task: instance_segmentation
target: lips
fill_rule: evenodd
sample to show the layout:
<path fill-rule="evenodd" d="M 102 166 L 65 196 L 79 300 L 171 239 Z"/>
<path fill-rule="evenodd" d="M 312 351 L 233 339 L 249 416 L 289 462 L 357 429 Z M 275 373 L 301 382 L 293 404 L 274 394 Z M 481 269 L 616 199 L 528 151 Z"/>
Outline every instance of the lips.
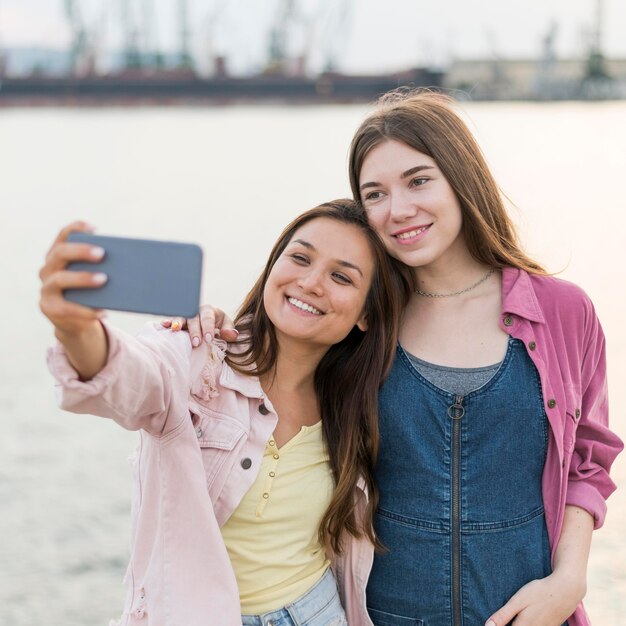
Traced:
<path fill-rule="evenodd" d="M 423 234 L 429 230 L 432 224 L 424 224 L 426 225 L 414 226 L 410 227 L 397 232 L 392 234 L 391 236 L 401 243 L 411 243 L 416 240 L 420 238 Z"/>
<path fill-rule="evenodd" d="M 288 296 L 287 300 L 291 306 L 303 312 L 318 316 L 324 315 L 324 313 L 312 305 L 294 297 Z"/>

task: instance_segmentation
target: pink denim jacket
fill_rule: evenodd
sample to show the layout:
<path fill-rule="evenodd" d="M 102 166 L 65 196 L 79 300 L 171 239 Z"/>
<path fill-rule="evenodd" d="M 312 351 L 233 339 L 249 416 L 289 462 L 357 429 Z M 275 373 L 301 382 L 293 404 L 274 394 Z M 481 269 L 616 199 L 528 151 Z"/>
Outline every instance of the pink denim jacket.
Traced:
<path fill-rule="evenodd" d="M 596 529 L 603 524 L 606 513 L 605 499 L 617 488 L 608 475 L 612 462 L 623 448 L 623 443 L 608 427 L 608 404 L 606 374 L 605 339 L 593 306 L 587 295 L 577 285 L 552 277 L 532 275 L 516 268 L 503 269 L 501 329 L 523 342 L 539 373 L 546 412 L 550 427 L 547 455 L 543 472 L 542 487 L 546 523 L 553 556 L 557 547 L 566 505 L 575 505 L 584 509 L 594 516 Z M 568 621 L 569 626 L 589 626 L 589 619 L 581 603 Z"/>
<path fill-rule="evenodd" d="M 241 624 L 239 596 L 234 575 L 219 528 L 228 519 L 256 478 L 266 446 L 278 419 L 256 378 L 237 373 L 223 362 L 225 343 L 217 341 L 192 351 L 188 335 L 148 326 L 136 339 L 108 326 L 109 358 L 105 368 L 92 380 L 81 383 L 58 343 L 48 352 L 48 365 L 56 380 L 60 407 L 67 410 L 109 417 L 128 430 L 139 430 L 139 443 L 133 465 L 134 480 L 131 555 L 126 577 L 127 595 L 122 618 L 110 624 L 117 626 L 237 626 Z M 345 553 L 333 562 L 350 626 L 372 626 L 365 607 L 365 589 L 374 554 L 369 541 L 347 538 Z M 359 490 L 356 509 L 362 512 L 366 503 L 366 492 Z"/>

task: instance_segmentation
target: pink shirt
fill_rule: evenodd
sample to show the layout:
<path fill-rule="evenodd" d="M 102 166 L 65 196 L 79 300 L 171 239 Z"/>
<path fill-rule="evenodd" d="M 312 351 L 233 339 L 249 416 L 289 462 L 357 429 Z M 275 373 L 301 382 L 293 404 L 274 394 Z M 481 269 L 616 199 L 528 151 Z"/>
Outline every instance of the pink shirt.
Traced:
<path fill-rule="evenodd" d="M 140 431 L 140 440 L 134 465 L 135 485 L 131 558 L 126 578 L 128 594 L 120 626 L 134 625 L 173 626 L 241 625 L 237 585 L 219 530 L 255 479 L 265 447 L 277 421 L 276 414 L 255 378 L 238 374 L 222 362 L 224 345 L 218 342 L 192 351 L 188 336 L 151 327 L 135 339 L 107 326 L 110 343 L 109 362 L 92 381 L 80 382 L 59 345 L 49 351 L 49 366 L 58 383 L 60 407 L 68 410 L 110 417 L 126 428 Z M 609 476 L 609 468 L 624 444 L 609 430 L 604 336 L 589 298 L 575 285 L 555 278 L 536 276 L 514 269 L 503 270 L 502 330 L 523 341 L 540 375 L 550 433 L 542 486 L 547 528 L 554 555 L 567 503 L 581 507 L 594 515 L 596 528 L 602 524 L 606 513 L 605 499 L 616 489 Z M 365 590 L 373 559 L 371 543 L 347 537 L 345 554 L 333 563 L 350 626 L 372 626 L 365 607 Z M 581 604 L 567 622 L 572 626 L 586 626 L 590 623 Z M 359 490 L 356 510 L 363 512 L 367 495 Z"/>

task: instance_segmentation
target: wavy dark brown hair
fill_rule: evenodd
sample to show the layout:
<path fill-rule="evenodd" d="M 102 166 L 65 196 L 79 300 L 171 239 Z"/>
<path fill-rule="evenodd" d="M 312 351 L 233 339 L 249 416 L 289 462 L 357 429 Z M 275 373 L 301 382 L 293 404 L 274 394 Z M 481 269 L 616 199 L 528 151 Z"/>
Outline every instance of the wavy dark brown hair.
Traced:
<path fill-rule="evenodd" d="M 346 532 L 355 537 L 367 537 L 377 548 L 381 547 L 373 528 L 373 517 L 378 501 L 378 491 L 373 477 L 378 447 L 378 391 L 394 359 L 401 313 L 408 299 L 412 283 L 407 269 L 387 255 L 383 243 L 367 222 L 363 209 L 352 199 L 340 199 L 323 204 L 300 215 L 285 228 L 273 248 L 263 271 L 237 313 L 235 324 L 242 340 L 226 358 L 230 366 L 241 373 L 259 376 L 272 372 L 278 358 L 278 345 L 274 328 L 266 313 L 263 301 L 263 291 L 272 268 L 298 229 L 308 222 L 322 217 L 355 226 L 365 235 L 374 258 L 375 268 L 365 304 L 367 330 L 363 332 L 355 326 L 343 340 L 329 348 L 317 367 L 314 380 L 322 422 L 323 433 L 334 477 L 335 487 L 331 502 L 320 523 L 319 534 L 321 543 L 338 554 L 342 552 L 342 538 Z M 363 477 L 369 496 L 363 523 L 359 524 L 355 511 L 358 480 Z"/>
<path fill-rule="evenodd" d="M 375 146 L 387 140 L 399 141 L 428 156 L 434 160 L 458 198 L 463 216 L 463 234 L 470 253 L 478 261 L 495 268 L 510 266 L 519 268 L 535 274 L 546 274 L 545 270 L 522 250 L 515 228 L 505 208 L 503 198 L 479 146 L 471 132 L 454 108 L 454 101 L 446 95 L 424 89 L 412 90 L 398 90 L 382 96 L 373 112 L 364 120 L 353 136 L 349 159 L 349 177 L 354 198 L 360 200 L 359 178 L 364 159 Z"/>

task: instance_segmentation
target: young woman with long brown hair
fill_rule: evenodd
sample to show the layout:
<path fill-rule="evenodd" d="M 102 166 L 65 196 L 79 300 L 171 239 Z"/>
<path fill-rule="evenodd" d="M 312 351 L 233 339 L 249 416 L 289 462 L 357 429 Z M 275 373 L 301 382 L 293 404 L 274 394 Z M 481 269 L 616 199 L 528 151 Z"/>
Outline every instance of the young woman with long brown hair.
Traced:
<path fill-rule="evenodd" d="M 66 271 L 69 261 L 96 259 L 103 251 L 66 241 L 69 231 L 86 229 L 78 222 L 60 232 L 42 269 L 41 311 L 52 321 L 59 344 L 49 352 L 49 366 L 57 381 L 63 409 L 109 417 L 128 429 L 141 431 L 136 462 L 132 553 L 127 576 L 128 595 L 120 625 L 135 624 L 205 626 L 212 624 L 258 626 L 335 626 L 361 623 L 366 579 L 375 538 L 372 521 L 378 498 L 373 473 L 378 441 L 376 403 L 379 384 L 392 362 L 400 313 L 407 295 L 406 284 L 353 200 L 339 200 L 316 207 L 295 219 L 281 234 L 261 275 L 244 302 L 236 321 L 240 332 L 238 341 L 230 345 L 215 339 L 192 352 L 187 338 L 152 325 L 136 339 L 99 320 L 96 312 L 63 300 L 63 289 L 103 284 L 99 275 Z M 338 581 L 346 613 L 339 599 Z"/>
<path fill-rule="evenodd" d="M 615 487 L 609 476 L 610 465 L 623 444 L 608 428 L 605 340 L 590 298 L 577 286 L 551 276 L 521 249 L 498 188 L 476 141 L 448 97 L 428 92 L 388 94 L 355 132 L 350 151 L 350 180 L 354 196 L 362 202 L 369 221 L 382 238 L 390 255 L 412 268 L 416 286 L 404 312 L 395 363 L 379 397 L 381 439 L 376 476 L 381 495 L 374 528 L 388 552 L 376 555 L 367 590 L 369 612 L 375 626 L 407 624 L 517 626 L 587 626 L 589 622 L 582 604 L 592 529 L 601 526 L 606 512 L 605 500 Z"/>

